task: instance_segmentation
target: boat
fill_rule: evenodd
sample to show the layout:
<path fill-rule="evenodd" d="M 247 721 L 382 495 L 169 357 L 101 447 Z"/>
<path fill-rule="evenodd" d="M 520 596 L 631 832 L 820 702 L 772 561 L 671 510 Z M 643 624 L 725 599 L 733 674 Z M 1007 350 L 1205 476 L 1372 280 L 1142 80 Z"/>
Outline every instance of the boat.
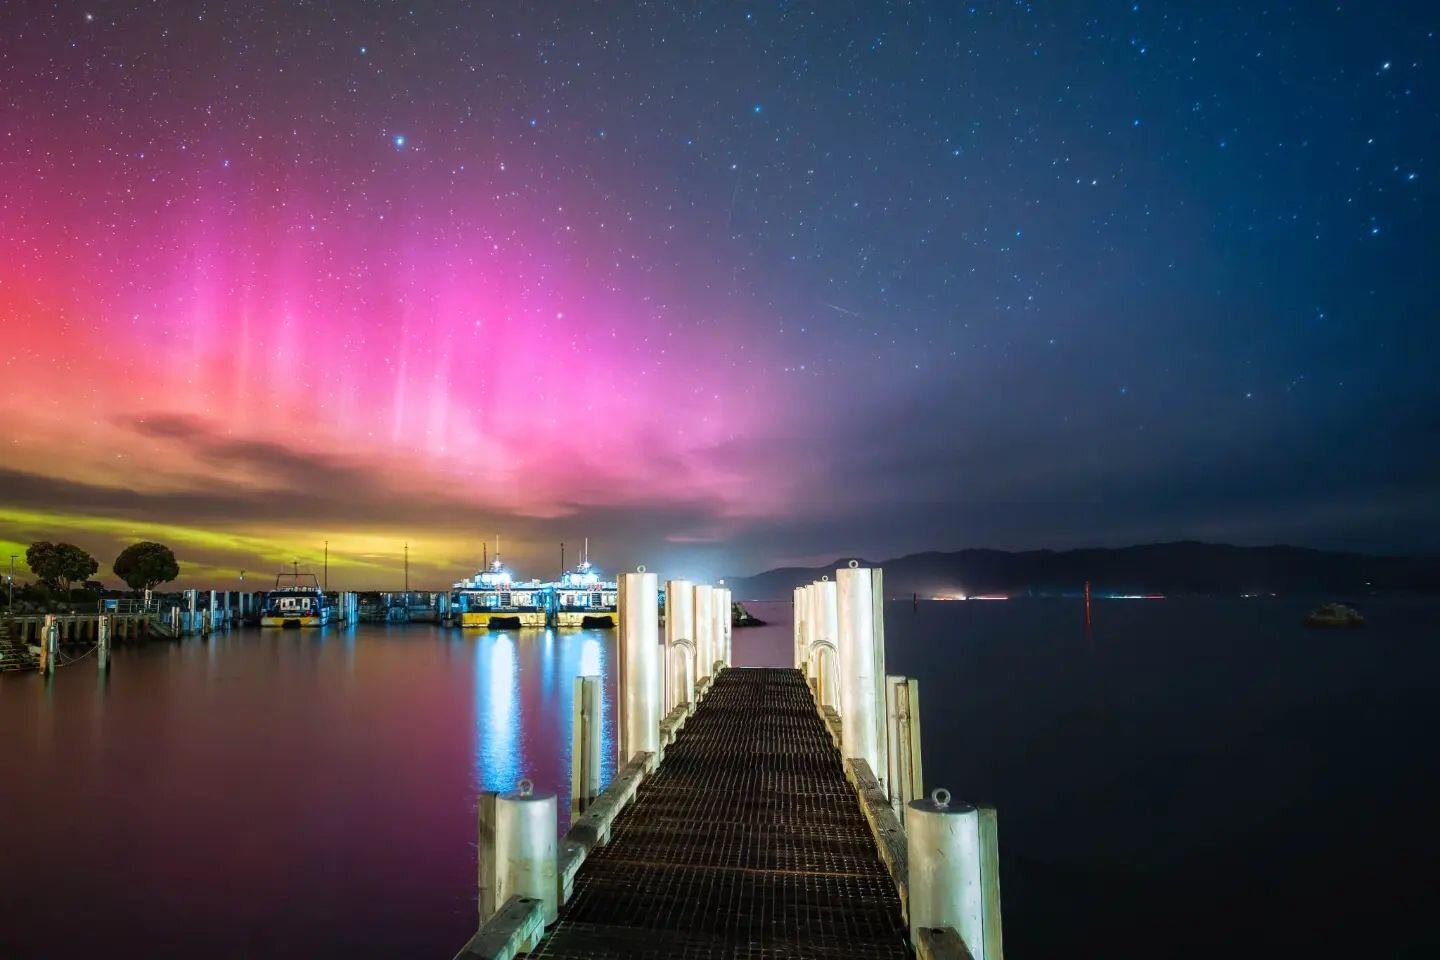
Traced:
<path fill-rule="evenodd" d="M 274 589 L 266 593 L 261 609 L 260 622 L 261 627 L 297 628 L 325 626 L 336 618 L 336 609 L 314 574 L 299 574 L 297 564 L 292 572 L 277 574 Z"/>
<path fill-rule="evenodd" d="M 462 627 L 501 629 L 524 627 L 542 627 L 546 625 L 548 609 L 547 586 L 536 579 L 518 583 L 504 566 L 500 556 L 497 538 L 495 559 L 473 577 L 454 582 L 450 600 L 452 621 L 457 620 Z"/>
<path fill-rule="evenodd" d="M 596 569 L 588 562 L 588 541 L 586 555 L 573 571 L 566 571 L 558 582 L 549 585 L 553 625 L 557 627 L 612 628 L 618 626 L 618 586 L 616 582 L 603 580 Z"/>
<path fill-rule="evenodd" d="M 1350 628 L 1362 626 L 1364 622 L 1364 616 L 1356 609 L 1347 605 L 1339 603 L 1327 603 L 1313 610 L 1305 619 L 1305 625 L 1312 627 L 1324 628 L 1339 627 Z"/>

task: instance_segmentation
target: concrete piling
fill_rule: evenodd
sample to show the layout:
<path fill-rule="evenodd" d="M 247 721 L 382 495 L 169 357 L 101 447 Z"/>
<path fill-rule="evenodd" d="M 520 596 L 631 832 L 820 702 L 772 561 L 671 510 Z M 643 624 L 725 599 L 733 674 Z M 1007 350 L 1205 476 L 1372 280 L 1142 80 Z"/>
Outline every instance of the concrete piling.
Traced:
<path fill-rule="evenodd" d="M 828 706 L 839 710 L 843 709 L 840 699 L 840 669 L 838 639 L 838 594 L 835 582 L 823 578 L 810 586 L 810 619 L 811 642 L 810 657 L 816 682 L 816 696 L 821 706 Z"/>
<path fill-rule="evenodd" d="M 659 728 L 661 717 L 661 681 L 659 668 L 658 577 L 640 567 L 637 572 L 621 574 L 618 582 L 619 658 L 619 761 L 622 766 L 639 753 L 659 754 Z"/>
<path fill-rule="evenodd" d="M 665 641 L 666 659 L 665 675 L 666 691 L 665 709 L 666 713 L 683 703 L 693 703 L 695 687 L 700 677 L 696 654 L 695 631 L 694 584 L 687 580 L 667 580 L 665 589 L 666 605 Z"/>
<path fill-rule="evenodd" d="M 842 723 L 842 745 L 845 756 L 865 759 L 884 789 L 889 778 L 885 700 L 882 684 L 884 675 L 883 576 L 881 569 L 861 568 L 852 560 L 850 567 L 837 570 L 837 644 L 840 663 L 840 712 Z"/>
<path fill-rule="evenodd" d="M 793 666 L 804 673 L 806 669 L 806 659 L 803 646 L 805 623 L 805 596 L 803 587 L 796 587 L 793 592 L 792 640 L 793 646 Z"/>
<path fill-rule="evenodd" d="M 577 676 L 574 680 L 572 714 L 572 782 L 571 805 L 572 817 L 577 817 L 584 812 L 600 793 L 602 754 L 602 686 L 600 676 Z"/>
<path fill-rule="evenodd" d="M 715 660 L 727 667 L 732 665 L 731 634 L 733 621 L 731 601 L 732 593 L 728 588 L 716 587 L 713 592 L 712 601 L 714 612 Z"/>
<path fill-rule="evenodd" d="M 551 924 L 558 918 L 559 892 L 557 865 L 557 802 L 554 794 L 535 794 L 530 780 L 520 780 L 515 792 L 499 796 L 495 802 L 495 864 L 497 868 L 495 888 L 495 904 L 503 904 L 511 897 L 526 897 L 543 901 L 545 924 Z"/>
<path fill-rule="evenodd" d="M 921 929 L 951 927 L 957 931 L 974 960 L 1002 960 L 997 842 L 994 809 L 952 802 L 948 791 L 936 789 L 929 799 L 914 800 L 908 805 L 906 821 L 909 892 L 908 911 L 912 943 L 918 943 Z"/>
<path fill-rule="evenodd" d="M 714 651 L 714 615 L 713 611 L 714 597 L 714 587 L 706 584 L 695 584 L 694 589 L 695 640 L 697 663 L 697 672 L 701 680 L 713 677 Z"/>

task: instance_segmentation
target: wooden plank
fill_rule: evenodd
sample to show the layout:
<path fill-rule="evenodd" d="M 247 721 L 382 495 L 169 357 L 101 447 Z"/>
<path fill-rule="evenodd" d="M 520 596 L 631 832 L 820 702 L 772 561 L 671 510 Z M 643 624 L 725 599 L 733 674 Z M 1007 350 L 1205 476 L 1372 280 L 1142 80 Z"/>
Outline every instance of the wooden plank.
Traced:
<path fill-rule="evenodd" d="M 918 942 L 914 944 L 917 960 L 975 960 L 958 933 L 951 926 L 943 928 L 921 928 Z"/>
<path fill-rule="evenodd" d="M 496 792 L 481 792 L 477 804 L 478 841 L 477 846 L 477 900 L 479 919 L 482 926 L 496 913 L 495 900 L 498 882 L 496 856 Z"/>
<path fill-rule="evenodd" d="M 618 773 L 612 781 L 583 815 L 574 821 L 565 838 L 565 843 L 579 843 L 587 852 L 608 842 L 613 821 L 630 801 L 653 764 L 654 753 L 642 752 L 636 754 Z"/>
<path fill-rule="evenodd" d="M 908 918 L 908 854 L 907 837 L 886 795 L 863 758 L 847 758 L 844 762 L 847 779 L 855 790 L 862 810 L 881 858 L 894 884 L 902 906 L 902 911 Z"/>
<path fill-rule="evenodd" d="M 456 956 L 454 960 L 508 960 L 533 950 L 544 934 L 544 910 L 543 901 L 531 898 L 510 897 L 492 917 L 485 921 Z"/>
<path fill-rule="evenodd" d="M 983 805 L 978 808 L 981 869 L 982 921 L 984 933 L 983 951 L 985 960 L 1003 960 L 1003 945 L 1001 916 L 997 810 L 993 807 Z"/>

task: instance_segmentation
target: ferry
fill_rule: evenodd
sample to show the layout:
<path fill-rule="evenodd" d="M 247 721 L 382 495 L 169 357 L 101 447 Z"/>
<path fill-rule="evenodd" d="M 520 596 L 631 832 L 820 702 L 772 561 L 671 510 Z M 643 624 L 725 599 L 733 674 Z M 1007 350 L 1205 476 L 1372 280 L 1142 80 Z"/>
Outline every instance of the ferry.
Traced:
<path fill-rule="evenodd" d="M 336 618 L 337 613 L 330 599 L 321 587 L 318 578 L 311 574 L 299 574 L 297 563 L 295 571 L 277 574 L 274 589 L 266 593 L 261 610 L 260 625 L 264 627 L 298 628 L 324 626 Z"/>
<path fill-rule="evenodd" d="M 618 626 L 618 586 L 616 582 L 604 580 L 585 558 L 574 570 L 565 572 L 560 581 L 551 585 L 550 589 L 554 627 L 612 628 Z"/>
<path fill-rule="evenodd" d="M 548 601 L 546 585 L 537 580 L 516 582 L 501 561 L 497 547 L 496 557 L 489 567 L 472 577 L 454 583 L 451 601 L 453 614 L 462 627 L 497 629 L 546 626 Z"/>

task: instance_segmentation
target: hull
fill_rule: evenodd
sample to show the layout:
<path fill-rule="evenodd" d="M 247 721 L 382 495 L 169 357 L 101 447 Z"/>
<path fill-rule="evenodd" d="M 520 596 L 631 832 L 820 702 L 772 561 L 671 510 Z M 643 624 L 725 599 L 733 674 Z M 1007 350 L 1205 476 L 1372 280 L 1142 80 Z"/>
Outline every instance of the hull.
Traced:
<path fill-rule="evenodd" d="M 322 614 L 321 615 L 299 616 L 272 616 L 268 615 L 260 617 L 260 626 L 268 628 L 304 628 L 325 626 L 328 621 L 328 615 Z"/>
<path fill-rule="evenodd" d="M 618 613 L 614 611 L 596 610 L 562 610 L 555 613 L 555 626 L 560 627 L 613 628 L 618 625 Z"/>
<path fill-rule="evenodd" d="M 545 627 L 545 611 L 465 611 L 460 618 L 460 626 L 467 628 L 492 629 L 502 629 L 522 627 Z"/>

